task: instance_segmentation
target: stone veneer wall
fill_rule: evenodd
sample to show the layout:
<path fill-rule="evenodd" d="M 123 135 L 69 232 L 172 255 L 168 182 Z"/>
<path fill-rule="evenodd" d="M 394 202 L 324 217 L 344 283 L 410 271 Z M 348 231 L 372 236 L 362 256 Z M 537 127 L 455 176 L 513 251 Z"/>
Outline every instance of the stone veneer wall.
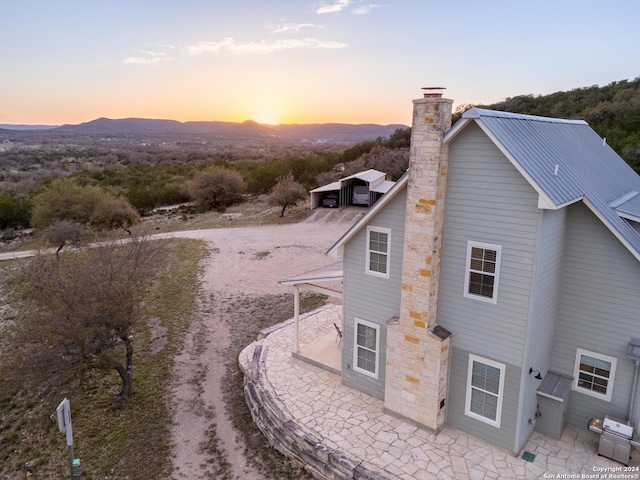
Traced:
<path fill-rule="evenodd" d="M 407 193 L 400 315 L 398 325 L 388 325 L 385 390 L 385 410 L 422 425 L 434 431 L 439 431 L 444 426 L 449 350 L 449 332 L 436 325 L 437 304 L 448 156 L 447 145 L 443 144 L 444 133 L 451 127 L 452 100 L 439 97 L 427 96 L 414 101 Z"/>
<path fill-rule="evenodd" d="M 288 457 L 302 466 L 316 478 L 331 480 L 346 479 L 369 480 L 392 480 L 392 476 L 370 470 L 357 461 L 340 451 L 324 445 L 312 432 L 291 420 L 283 413 L 274 399 L 269 387 L 263 380 L 265 368 L 263 357 L 266 353 L 268 347 L 258 344 L 254 350 L 249 372 L 245 371 L 245 383 L 244 390 L 246 401 L 251 413 L 254 422 L 275 448 Z"/>

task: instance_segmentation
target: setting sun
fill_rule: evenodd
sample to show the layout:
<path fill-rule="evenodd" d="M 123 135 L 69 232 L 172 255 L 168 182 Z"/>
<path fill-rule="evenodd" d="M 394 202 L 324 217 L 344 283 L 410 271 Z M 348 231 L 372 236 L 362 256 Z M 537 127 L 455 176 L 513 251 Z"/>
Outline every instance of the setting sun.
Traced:
<path fill-rule="evenodd" d="M 276 125 L 281 124 L 281 114 L 270 111 L 259 111 L 250 116 L 248 119 L 255 121 L 261 124 Z"/>

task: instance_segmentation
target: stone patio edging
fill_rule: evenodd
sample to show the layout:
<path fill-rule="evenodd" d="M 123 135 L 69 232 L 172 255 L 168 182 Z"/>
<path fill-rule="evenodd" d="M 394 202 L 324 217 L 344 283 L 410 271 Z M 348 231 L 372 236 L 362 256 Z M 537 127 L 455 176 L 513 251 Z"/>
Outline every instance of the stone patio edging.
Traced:
<path fill-rule="evenodd" d="M 371 470 L 345 453 L 327 446 L 310 431 L 294 421 L 283 412 L 265 375 L 265 359 L 269 346 L 255 343 L 252 358 L 248 369 L 243 368 L 245 376 L 244 385 L 245 398 L 254 422 L 274 447 L 283 454 L 302 466 L 316 478 L 330 480 L 346 479 L 367 480 L 392 480 L 382 472 Z"/>

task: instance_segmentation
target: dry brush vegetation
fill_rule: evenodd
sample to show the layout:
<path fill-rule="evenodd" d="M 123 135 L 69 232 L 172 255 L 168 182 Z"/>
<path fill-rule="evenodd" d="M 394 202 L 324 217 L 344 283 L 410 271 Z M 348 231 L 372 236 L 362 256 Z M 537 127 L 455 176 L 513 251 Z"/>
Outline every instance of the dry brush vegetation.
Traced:
<path fill-rule="evenodd" d="M 199 263 L 206 250 L 199 241 L 180 240 L 175 243 L 170 262 L 146 296 L 149 318 L 158 318 L 166 332 L 165 348 L 153 350 L 153 330 L 146 321 L 138 324 L 133 333 L 136 346 L 136 358 L 133 389 L 125 408 L 113 409 L 113 399 L 121 389 L 117 372 L 96 362 L 57 370 L 40 382 L 27 388 L 14 389 L 3 386 L 0 404 L 0 477 L 10 480 L 25 477 L 25 462 L 35 461 L 34 478 L 62 478 L 68 475 L 67 449 L 64 435 L 60 434 L 50 416 L 64 396 L 71 400 L 75 449 L 84 465 L 86 479 L 135 479 L 166 478 L 171 469 L 169 432 L 170 414 L 167 393 L 169 389 L 172 358 L 178 350 L 196 304 L 195 292 L 192 286 L 198 282 Z M 1 264 L 4 274 L 16 264 Z M 125 355 L 124 346 L 119 346 L 121 355 Z"/>

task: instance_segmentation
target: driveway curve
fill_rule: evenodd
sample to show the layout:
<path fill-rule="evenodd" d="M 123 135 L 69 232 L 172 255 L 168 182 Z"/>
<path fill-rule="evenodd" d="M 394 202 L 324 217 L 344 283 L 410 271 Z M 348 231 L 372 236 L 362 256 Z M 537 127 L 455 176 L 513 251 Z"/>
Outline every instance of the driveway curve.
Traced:
<path fill-rule="evenodd" d="M 292 288 L 279 285 L 278 281 L 293 275 L 334 263 L 339 259 L 325 256 L 325 252 L 362 214 L 336 216 L 334 221 L 322 221 L 322 217 L 316 221 L 292 224 L 176 232 L 165 236 L 198 239 L 209 243 L 211 251 L 203 266 L 199 315 L 192 321 L 183 351 L 176 359 L 172 397 L 174 417 L 172 432 L 174 449 L 174 480 L 217 478 L 210 452 L 206 447 L 211 435 L 211 423 L 215 422 L 215 434 L 218 440 L 216 448 L 228 461 L 224 477 L 250 480 L 264 478 L 248 464 L 244 455 L 244 445 L 224 412 L 222 381 L 224 373 L 224 353 L 230 341 L 226 315 L 233 319 L 233 313 L 215 306 L 216 301 L 235 295 L 247 296 L 288 293 Z"/>

